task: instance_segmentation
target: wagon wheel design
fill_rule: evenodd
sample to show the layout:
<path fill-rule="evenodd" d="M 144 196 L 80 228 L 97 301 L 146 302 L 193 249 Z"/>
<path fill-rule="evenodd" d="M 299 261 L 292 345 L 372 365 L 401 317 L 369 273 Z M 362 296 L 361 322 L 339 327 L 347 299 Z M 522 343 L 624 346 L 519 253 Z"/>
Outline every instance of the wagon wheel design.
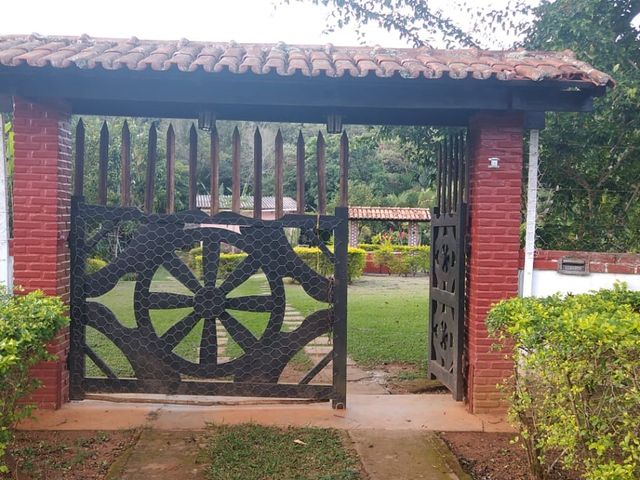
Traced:
<path fill-rule="evenodd" d="M 153 347 L 155 354 L 173 370 L 183 375 L 210 379 L 231 376 L 251 375 L 248 366 L 261 359 L 268 364 L 267 356 L 277 356 L 277 349 L 280 339 L 279 334 L 284 320 L 285 298 L 283 282 L 284 271 L 270 267 L 269 241 L 250 242 L 259 249 L 248 248 L 248 241 L 241 235 L 231 231 L 212 228 L 202 228 L 192 234 L 203 241 L 203 281 L 199 280 L 187 265 L 172 251 L 159 262 L 145 264 L 144 272 L 139 273 L 135 289 L 134 306 L 138 328 L 146 333 L 145 337 L 155 339 Z M 165 267 L 175 278 L 189 290 L 190 294 L 150 291 L 152 277 L 161 266 Z M 223 280 L 219 272 L 221 246 L 222 242 L 237 247 L 246 252 L 248 256 Z M 267 277 L 270 289 L 269 294 L 234 297 L 229 294 L 261 269 Z M 157 335 L 151 321 L 151 311 L 170 310 L 184 308 L 193 309 L 161 335 Z M 186 359 L 175 352 L 175 348 L 188 336 L 201 321 L 204 321 L 199 348 L 199 358 L 196 363 Z M 243 351 L 243 355 L 228 361 L 219 363 L 217 329 L 219 323 Z M 258 338 L 229 311 L 269 313 L 269 321 L 263 334 Z"/>

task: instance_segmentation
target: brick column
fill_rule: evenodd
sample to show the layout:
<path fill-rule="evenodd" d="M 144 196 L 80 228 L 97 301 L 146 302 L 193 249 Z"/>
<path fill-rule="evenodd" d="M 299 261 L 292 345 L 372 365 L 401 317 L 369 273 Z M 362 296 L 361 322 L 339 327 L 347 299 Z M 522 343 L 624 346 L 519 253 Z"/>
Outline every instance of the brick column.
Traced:
<path fill-rule="evenodd" d="M 505 353 L 490 350 L 494 340 L 489 338 L 485 323 L 486 315 L 491 305 L 500 300 L 518 296 L 518 273 L 520 240 L 519 235 L 521 220 L 521 193 L 523 158 L 523 137 L 522 116 L 514 114 L 478 114 L 470 120 L 470 193 L 469 197 L 470 217 L 470 253 L 468 271 L 467 347 L 469 365 L 467 391 L 467 400 L 471 411 L 477 413 L 506 410 L 506 405 L 496 387 L 504 377 L 511 375 L 513 364 L 504 358 Z M 498 168 L 489 168 L 489 160 L 492 156 L 499 159 Z"/>
<path fill-rule="evenodd" d="M 39 289 L 50 295 L 58 295 L 68 302 L 70 282 L 69 254 L 67 244 L 70 222 L 72 143 L 70 127 L 70 107 L 62 102 L 38 103 L 18 97 L 14 99 L 14 126 L 15 164 L 13 202 L 13 220 L 14 284 L 28 291 Z M 42 381 L 43 385 L 29 400 L 44 408 L 58 408 L 68 400 L 69 377 L 66 362 L 69 346 L 69 333 L 66 329 L 50 344 L 50 352 L 58 356 L 56 361 L 42 363 L 33 368 L 32 375 Z"/>
<path fill-rule="evenodd" d="M 358 246 L 359 226 L 358 222 L 355 220 L 349 220 L 349 247 L 354 247 L 354 248 Z"/>

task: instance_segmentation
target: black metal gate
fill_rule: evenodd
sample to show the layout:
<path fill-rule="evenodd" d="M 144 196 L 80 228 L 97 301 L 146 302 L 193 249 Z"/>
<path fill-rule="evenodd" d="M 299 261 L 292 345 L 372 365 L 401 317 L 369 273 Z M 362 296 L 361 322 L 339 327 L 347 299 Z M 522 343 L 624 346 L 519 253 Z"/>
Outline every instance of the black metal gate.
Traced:
<path fill-rule="evenodd" d="M 439 146 L 437 154 L 437 204 L 433 209 L 431 221 L 431 257 L 429 329 L 430 333 L 430 342 L 429 371 L 432 377 L 438 379 L 451 390 L 455 399 L 461 402 L 464 394 L 465 307 L 466 259 L 466 244 L 468 173 L 465 134 L 449 135 Z"/>
<path fill-rule="evenodd" d="M 147 214 L 136 208 L 88 205 L 77 195 L 72 202 L 71 254 L 72 282 L 71 306 L 72 334 L 70 361 L 72 398 L 81 399 L 89 392 L 229 395 L 331 399 L 336 407 L 344 407 L 346 400 L 346 317 L 348 220 L 346 208 L 337 208 L 335 216 L 286 215 L 275 221 L 257 220 L 228 212 L 219 213 L 212 217 L 198 210 L 172 214 Z M 285 279 L 292 279 L 313 299 L 326 305 L 309 315 L 295 329 L 285 328 Z M 332 350 L 295 381 L 282 381 L 284 370 L 307 344 L 324 335 L 331 336 Z M 285 233 L 286 228 L 300 229 L 321 251 L 319 260 L 332 267 L 333 275 L 323 276 L 303 261 L 292 248 Z M 92 273 L 89 269 L 94 252 L 111 237 L 122 242 L 120 252 L 112 261 Z M 260 272 L 267 278 L 261 290 L 237 296 L 232 292 Z M 202 247 L 202 271 L 187 263 L 182 252 L 200 243 Z M 244 253 L 233 269 L 219 261 L 222 248 Z M 262 327 L 238 319 L 244 312 L 261 313 L 265 316 Z M 167 290 L 167 283 L 157 279 L 160 274 L 171 276 L 183 286 L 179 289 Z M 132 298 L 126 298 L 121 286 L 123 278 L 135 283 Z M 320 232 L 332 232 L 335 245 L 333 252 L 322 242 Z M 331 363 L 333 368 L 331 376 L 321 384 L 316 377 Z M 219 354 L 223 332 L 227 342 L 225 358 Z M 191 351 L 183 345 L 188 337 Z"/>

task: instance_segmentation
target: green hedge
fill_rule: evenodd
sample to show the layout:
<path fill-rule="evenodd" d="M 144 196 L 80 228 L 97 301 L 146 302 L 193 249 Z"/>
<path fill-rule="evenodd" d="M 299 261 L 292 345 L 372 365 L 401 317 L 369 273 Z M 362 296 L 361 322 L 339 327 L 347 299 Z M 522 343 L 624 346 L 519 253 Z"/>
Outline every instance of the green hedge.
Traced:
<path fill-rule="evenodd" d="M 54 338 L 58 331 L 67 324 L 67 319 L 64 315 L 66 308 L 59 298 L 46 296 L 41 292 L 33 292 L 26 295 L 10 296 L 1 294 L 0 303 L 0 472 L 9 472 L 5 459 L 8 444 L 13 438 L 12 427 L 20 420 L 26 417 L 31 412 L 29 407 L 18 403 L 20 399 L 32 392 L 39 386 L 38 382 L 29 377 L 29 369 L 40 361 L 53 359 L 46 349 L 46 343 Z"/>
<path fill-rule="evenodd" d="M 226 279 L 229 274 L 238 267 L 239 264 L 247 257 L 246 253 L 233 254 L 229 253 L 221 253 L 218 268 L 218 278 L 222 280 Z M 193 255 L 193 258 L 191 267 L 198 276 L 202 277 L 203 272 L 202 267 L 202 249 L 199 247 L 200 254 Z"/>
<path fill-rule="evenodd" d="M 294 250 L 305 263 L 322 275 L 326 276 L 333 275 L 333 266 L 327 257 L 316 247 L 295 247 Z M 365 251 L 357 248 L 348 248 L 348 282 L 361 276 L 364 270 L 365 258 Z M 240 262 L 247 256 L 245 253 L 235 254 L 230 254 L 222 253 L 220 257 L 219 272 L 219 277 L 224 278 L 239 265 Z M 196 247 L 190 251 L 189 260 L 190 266 L 198 275 L 202 276 L 202 247 Z M 332 245 L 328 249 L 333 250 Z"/>
<path fill-rule="evenodd" d="M 487 321 L 490 332 L 504 345 L 515 347 L 511 350 L 517 370 L 506 386 L 510 396 L 510 414 L 518 427 L 527 450 L 533 478 L 546 479 L 555 463 L 574 470 L 587 480 L 630 480 L 640 478 L 640 292 L 629 292 L 625 286 L 618 285 L 612 290 L 604 290 L 589 294 L 562 297 L 558 295 L 543 299 L 517 298 L 501 302 L 492 308 Z"/>
<path fill-rule="evenodd" d="M 404 276 L 428 272 L 430 264 L 430 246 L 414 246 L 410 247 L 406 246 L 385 245 L 380 248 L 372 251 L 374 262 L 378 265 L 388 267 L 391 274 L 403 275 Z"/>
<path fill-rule="evenodd" d="M 316 247 L 295 247 L 294 250 L 305 263 L 322 275 L 326 276 L 333 275 L 333 266 L 329 259 Z M 349 247 L 348 252 L 348 282 L 350 283 L 361 276 L 364 270 L 366 252 L 362 249 Z M 331 246 L 328 248 L 333 252 L 333 247 Z"/>

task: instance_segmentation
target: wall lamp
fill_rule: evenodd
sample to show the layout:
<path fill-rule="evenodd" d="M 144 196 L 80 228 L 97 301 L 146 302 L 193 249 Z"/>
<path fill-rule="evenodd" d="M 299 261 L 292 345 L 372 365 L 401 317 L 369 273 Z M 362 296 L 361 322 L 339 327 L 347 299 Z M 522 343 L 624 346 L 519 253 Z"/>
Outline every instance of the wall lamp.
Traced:
<path fill-rule="evenodd" d="M 215 112 L 206 110 L 200 112 L 198 118 L 198 128 L 203 131 L 210 132 L 215 127 L 216 117 Z"/>
<path fill-rule="evenodd" d="M 337 134 L 341 133 L 343 128 L 342 123 L 342 116 L 335 114 L 331 114 L 327 116 L 327 132 L 330 134 Z"/>

